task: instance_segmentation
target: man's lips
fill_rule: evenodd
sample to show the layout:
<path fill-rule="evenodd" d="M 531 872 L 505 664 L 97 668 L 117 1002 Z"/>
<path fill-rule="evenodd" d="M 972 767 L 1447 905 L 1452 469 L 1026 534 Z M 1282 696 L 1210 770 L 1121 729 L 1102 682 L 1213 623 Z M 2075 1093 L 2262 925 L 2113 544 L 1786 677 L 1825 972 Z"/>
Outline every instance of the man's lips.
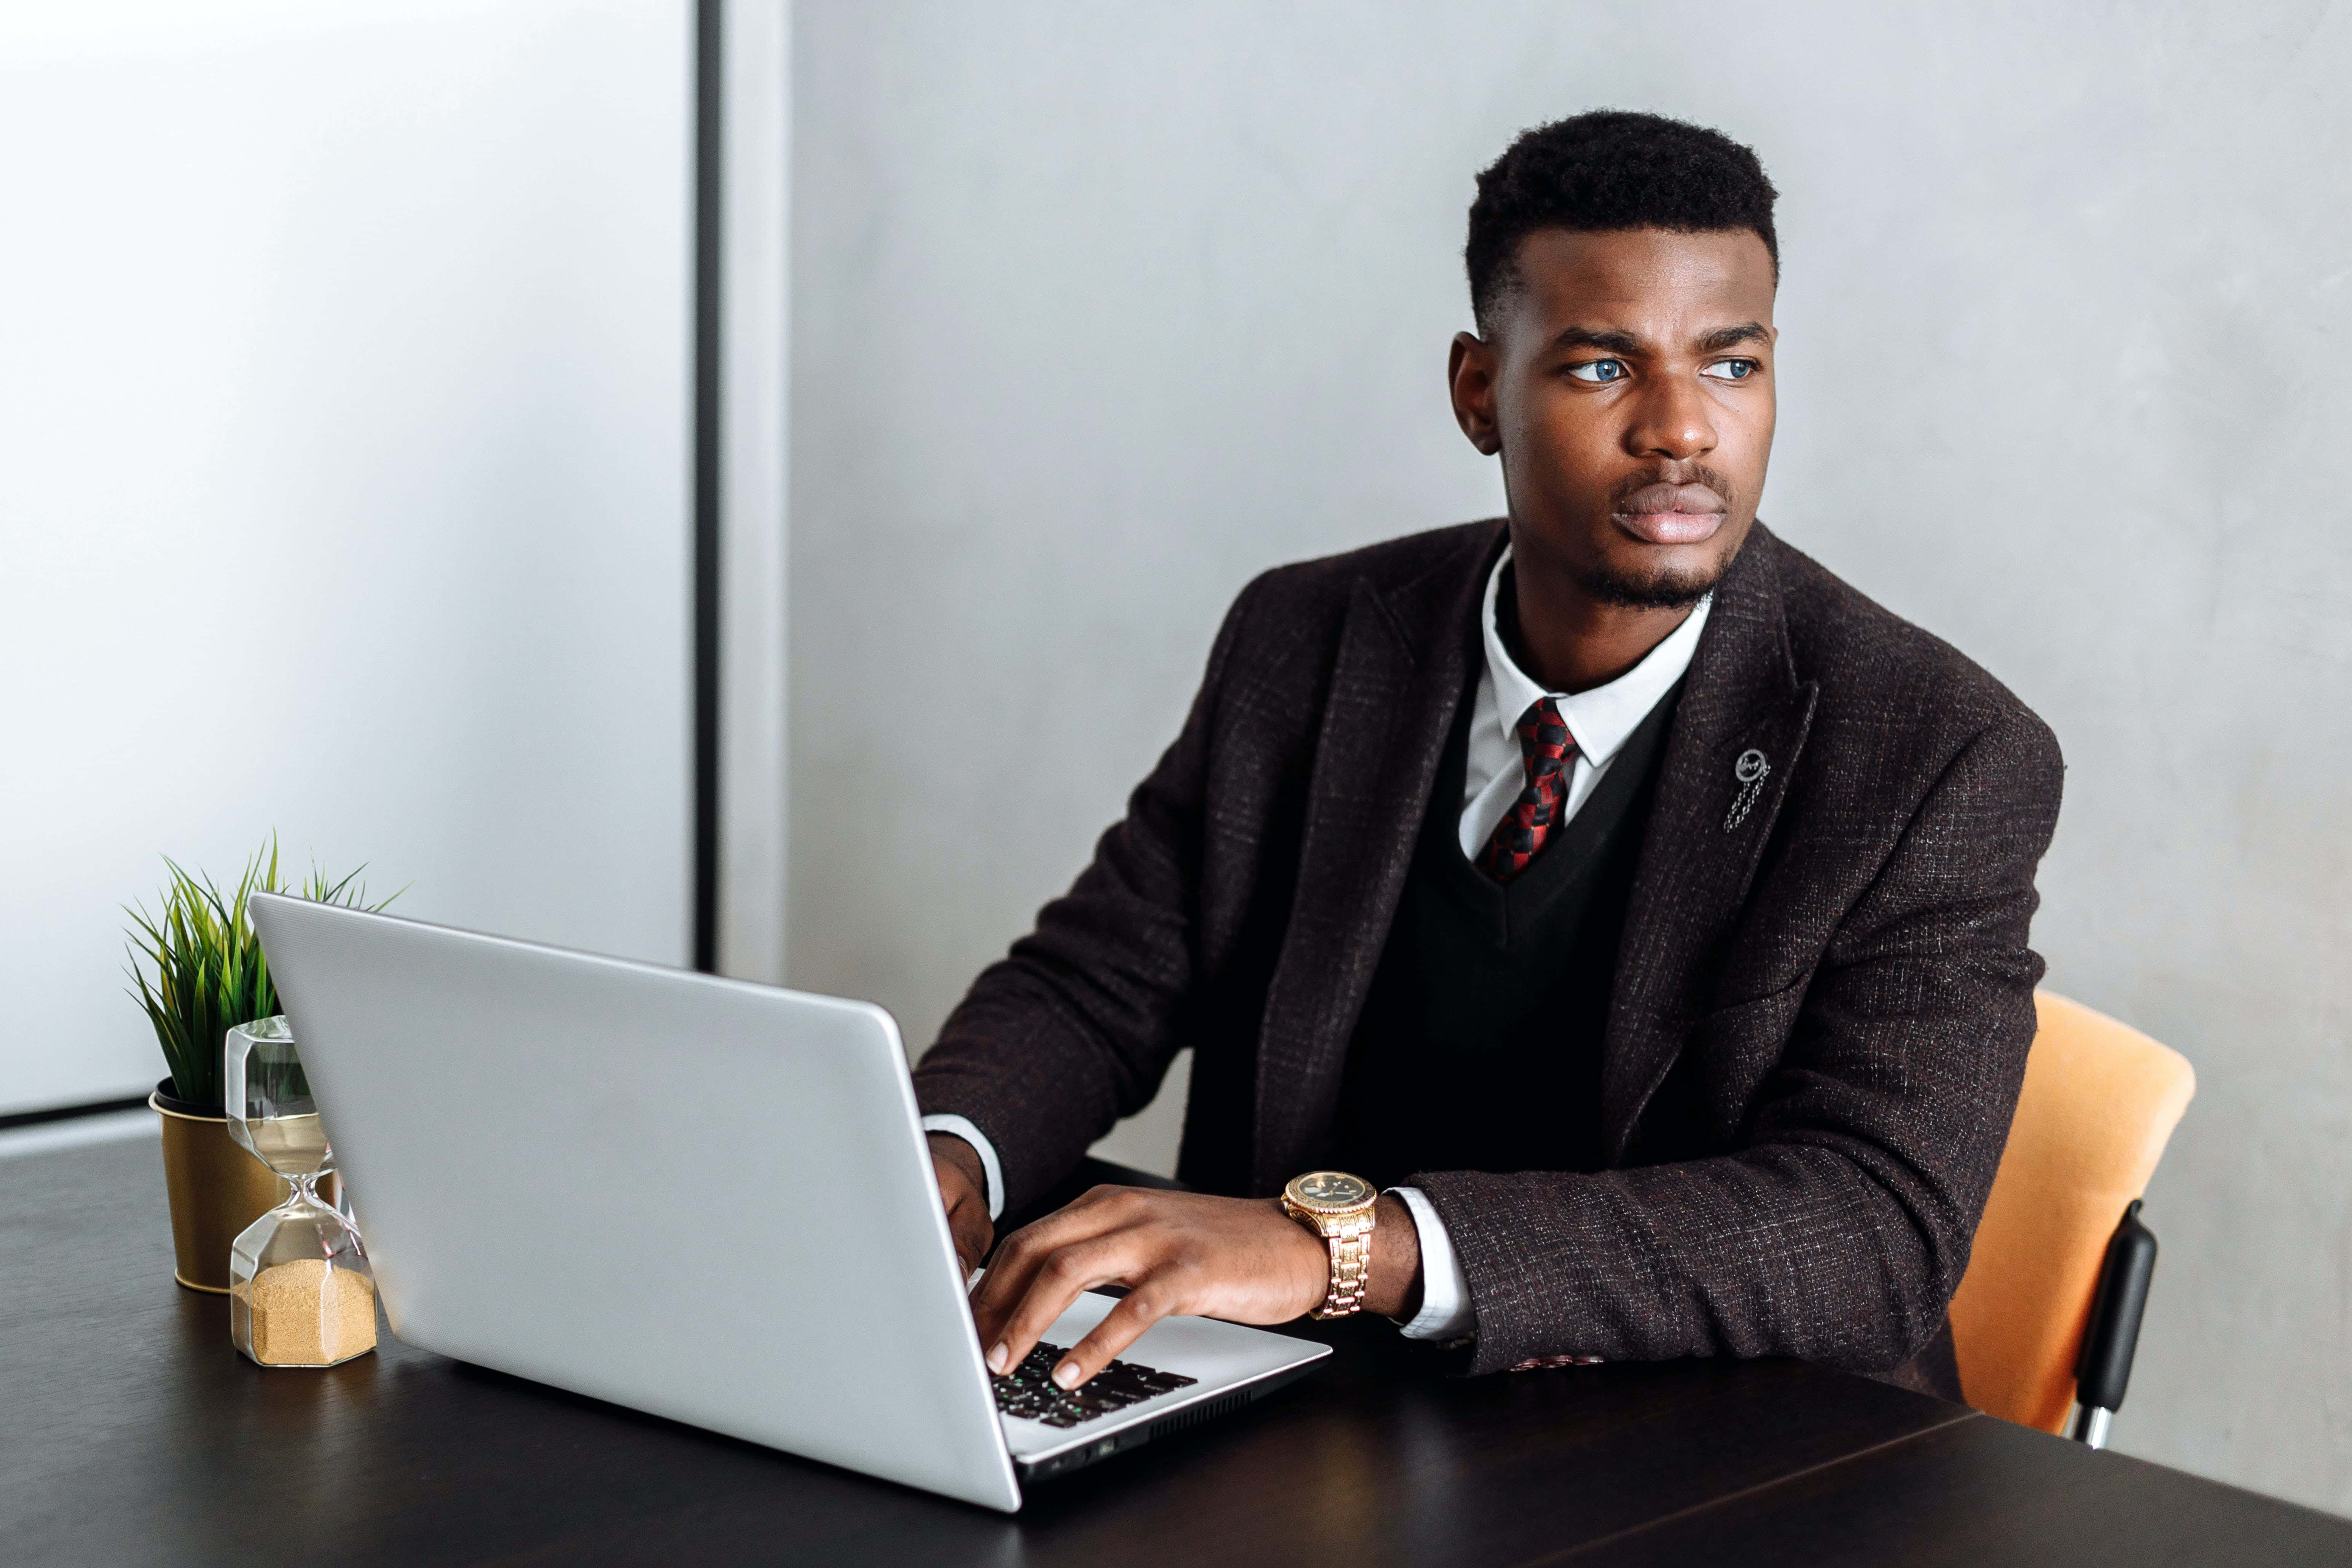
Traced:
<path fill-rule="evenodd" d="M 1664 545 L 1697 543 L 1710 538 L 1725 520 L 1727 506 L 1723 499 L 1710 488 L 1697 484 L 1660 484 L 1643 487 L 1621 501 L 1612 515 L 1620 529 L 1646 542 Z"/>

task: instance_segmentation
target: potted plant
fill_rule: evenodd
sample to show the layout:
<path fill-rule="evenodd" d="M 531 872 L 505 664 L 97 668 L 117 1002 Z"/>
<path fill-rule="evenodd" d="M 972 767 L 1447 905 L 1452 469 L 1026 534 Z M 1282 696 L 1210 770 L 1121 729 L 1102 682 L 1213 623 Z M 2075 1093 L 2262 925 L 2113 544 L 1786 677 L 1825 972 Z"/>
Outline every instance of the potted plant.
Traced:
<path fill-rule="evenodd" d="M 278 998 L 246 906 L 254 891 L 289 892 L 317 900 L 381 910 L 390 900 L 364 906 L 356 871 L 336 881 L 316 869 L 299 889 L 281 886 L 276 837 L 250 859 L 230 895 L 165 858 L 170 878 L 156 916 L 131 907 L 129 972 L 170 1069 L 150 1098 L 162 1121 L 163 1155 L 173 1231 L 177 1282 L 190 1289 L 225 1294 L 229 1286 L 229 1245 L 239 1233 L 285 1196 L 281 1180 L 229 1139 L 223 1106 L 223 1047 L 229 1028 L 278 1013 Z"/>

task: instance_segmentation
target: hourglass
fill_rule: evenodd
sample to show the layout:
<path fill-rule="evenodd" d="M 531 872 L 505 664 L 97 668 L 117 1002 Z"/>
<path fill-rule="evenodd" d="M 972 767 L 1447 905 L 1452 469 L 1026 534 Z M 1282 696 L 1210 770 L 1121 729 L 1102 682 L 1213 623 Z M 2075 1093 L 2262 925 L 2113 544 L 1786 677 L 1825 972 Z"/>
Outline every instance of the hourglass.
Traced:
<path fill-rule="evenodd" d="M 238 1236 L 231 1247 L 231 1335 L 237 1349 L 264 1366 L 320 1367 L 333 1365 L 373 1350 L 376 1342 L 374 1281 L 358 1233 L 315 1189 L 334 1163 L 291 1034 L 282 1016 L 246 1023 L 227 1032 L 225 1048 L 225 1102 L 231 1137 L 292 1185 L 291 1194 Z"/>

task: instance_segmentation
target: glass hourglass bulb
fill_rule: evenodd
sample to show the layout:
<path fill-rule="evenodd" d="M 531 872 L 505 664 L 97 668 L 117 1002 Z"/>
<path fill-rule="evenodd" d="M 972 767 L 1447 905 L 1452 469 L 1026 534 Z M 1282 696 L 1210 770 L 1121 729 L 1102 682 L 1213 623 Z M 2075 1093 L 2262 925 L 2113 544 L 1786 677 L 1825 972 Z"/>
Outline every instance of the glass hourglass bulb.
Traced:
<path fill-rule="evenodd" d="M 281 1016 L 250 1022 L 229 1031 L 225 1045 L 225 1093 L 228 1127 L 233 1139 L 290 1184 L 289 1196 L 240 1234 L 231 1247 L 231 1332 L 236 1348 L 262 1365 L 318 1367 L 336 1364 L 375 1348 L 374 1282 L 358 1232 L 315 1189 L 334 1162 L 290 1033 Z"/>

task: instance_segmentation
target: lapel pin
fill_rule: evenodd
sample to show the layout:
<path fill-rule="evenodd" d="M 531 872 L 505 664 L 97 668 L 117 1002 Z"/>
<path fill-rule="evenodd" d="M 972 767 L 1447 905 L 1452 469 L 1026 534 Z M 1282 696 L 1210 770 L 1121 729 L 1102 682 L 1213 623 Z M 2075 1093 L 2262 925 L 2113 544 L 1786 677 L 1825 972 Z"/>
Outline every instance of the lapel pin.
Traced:
<path fill-rule="evenodd" d="M 1759 749 L 1750 748 L 1740 752 L 1734 764 L 1734 776 L 1740 788 L 1724 822 L 1724 830 L 1727 832 L 1737 828 L 1745 821 L 1761 793 L 1763 783 L 1770 771 L 1769 760 Z"/>

